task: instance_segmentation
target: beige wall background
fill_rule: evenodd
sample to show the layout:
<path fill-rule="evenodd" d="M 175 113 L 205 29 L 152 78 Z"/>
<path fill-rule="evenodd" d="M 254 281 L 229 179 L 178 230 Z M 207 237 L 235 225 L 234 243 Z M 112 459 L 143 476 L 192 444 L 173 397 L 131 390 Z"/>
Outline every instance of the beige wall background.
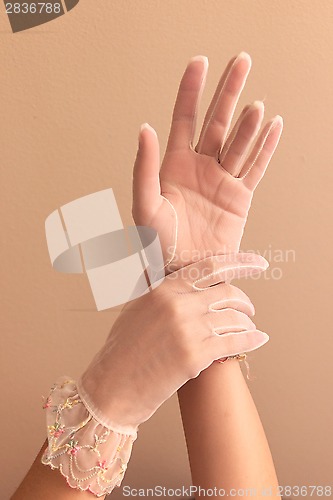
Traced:
<path fill-rule="evenodd" d="M 77 377 L 108 334 L 117 312 L 112 310 L 97 313 L 86 277 L 56 273 L 50 265 L 44 233 L 44 219 L 56 208 L 69 201 L 107 187 L 113 187 L 125 225 L 131 223 L 131 178 L 140 124 L 148 120 L 157 130 L 164 149 L 178 83 L 188 59 L 200 53 L 209 56 L 210 70 L 200 115 L 201 119 L 224 67 L 230 57 L 245 49 L 253 58 L 253 68 L 237 110 L 255 99 L 265 99 L 267 119 L 278 113 L 284 117 L 285 127 L 280 146 L 255 197 L 242 248 L 260 252 L 271 260 L 272 271 L 258 281 L 245 281 L 242 286 L 256 304 L 256 324 L 271 335 L 270 343 L 249 357 L 255 380 L 249 384 L 269 439 L 281 485 L 325 485 L 331 482 L 333 458 L 332 337 L 331 324 L 332 244 L 333 60 L 333 6 L 331 0 L 228 0 L 104 1 L 82 0 L 71 12 L 48 24 L 13 35 L 3 10 L 0 18 L 1 224 L 1 378 L 2 382 L 1 451 L 1 499 L 9 498 L 32 462 L 46 436 L 41 398 L 61 373 Z M 172 398 L 148 423 L 142 425 L 124 484 L 141 487 L 190 485 L 189 467 L 176 397 Z M 295 256 L 276 263 L 277 255 L 292 250 Z M 119 489 L 112 497 L 123 497 Z"/>

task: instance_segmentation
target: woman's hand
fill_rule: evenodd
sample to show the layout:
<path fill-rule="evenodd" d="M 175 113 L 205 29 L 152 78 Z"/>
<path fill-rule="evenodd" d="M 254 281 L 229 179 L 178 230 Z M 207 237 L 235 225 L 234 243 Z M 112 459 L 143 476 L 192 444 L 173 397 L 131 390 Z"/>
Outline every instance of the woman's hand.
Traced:
<path fill-rule="evenodd" d="M 283 127 L 282 118 L 278 115 L 264 126 L 248 157 L 246 156 L 260 128 L 263 119 L 264 104 L 257 101 L 244 108 L 234 128 L 227 138 L 235 108 L 251 67 L 251 60 L 248 54 L 242 53 L 229 62 L 222 76 L 206 115 L 197 145 L 193 147 L 197 111 L 207 72 L 208 65 L 206 57 L 198 57 L 191 60 L 181 81 L 175 107 L 166 153 L 160 171 L 159 143 L 155 131 L 149 126 L 143 127 L 139 138 L 139 149 L 134 168 L 133 191 L 133 216 L 137 225 L 149 226 L 158 231 L 166 264 L 172 260 L 172 271 L 213 254 L 238 252 L 254 190 L 260 181 L 277 146 Z"/>
<path fill-rule="evenodd" d="M 88 489 L 99 496 L 110 493 L 116 485 L 120 485 L 128 463 L 139 425 L 149 419 L 158 407 L 190 379 L 196 377 L 216 359 L 259 348 L 268 341 L 269 337 L 257 329 L 249 317 L 255 311 L 248 297 L 240 289 L 225 283 L 233 279 L 259 273 L 267 268 L 266 260 L 255 254 L 244 254 L 213 256 L 168 275 L 159 286 L 143 296 L 126 304 L 113 326 L 108 338 L 77 382 L 68 377 L 62 377 L 54 384 L 44 405 L 47 414 L 48 446 L 42 457 L 42 463 L 61 470 L 72 488 Z"/>
<path fill-rule="evenodd" d="M 126 304 L 117 319 L 105 344 L 85 372 L 79 384 L 81 397 L 87 391 L 87 406 L 99 409 L 94 411 L 112 419 L 109 427 L 122 432 L 128 432 L 149 418 L 161 404 L 190 379 L 196 377 L 215 360 L 256 349 L 268 341 L 268 337 L 265 333 L 258 331 L 249 317 L 254 314 L 254 309 L 248 297 L 238 288 L 229 284 L 232 279 L 260 273 L 267 268 L 267 262 L 260 255 L 240 253 L 211 257 L 183 268 L 171 274 L 156 288 L 140 298 Z"/>

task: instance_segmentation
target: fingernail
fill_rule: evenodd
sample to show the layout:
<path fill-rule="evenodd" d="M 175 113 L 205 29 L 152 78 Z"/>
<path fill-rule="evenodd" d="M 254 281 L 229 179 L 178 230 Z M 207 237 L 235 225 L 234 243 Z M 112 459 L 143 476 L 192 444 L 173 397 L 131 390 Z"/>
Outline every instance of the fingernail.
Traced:
<path fill-rule="evenodd" d="M 206 67 L 208 67 L 208 58 L 206 56 L 198 55 L 193 57 L 189 60 L 189 64 L 193 62 L 201 61 L 204 65 Z"/>
<path fill-rule="evenodd" d="M 140 128 L 140 135 L 142 131 L 146 130 L 146 129 L 151 131 L 152 132 L 156 135 L 157 135 L 155 130 L 147 123 L 143 123 Z"/>
<path fill-rule="evenodd" d="M 278 115 L 276 115 L 271 122 L 271 124 L 268 130 L 268 134 L 271 134 L 275 128 L 279 125 L 281 125 L 281 128 L 280 133 L 282 133 L 283 125 L 283 120 L 282 116 Z"/>
<path fill-rule="evenodd" d="M 147 123 L 143 123 L 140 127 L 140 130 L 138 136 L 138 146 L 140 150 L 142 143 L 142 132 L 145 130 L 149 130 L 156 134 L 155 130 Z"/>
<path fill-rule="evenodd" d="M 283 126 L 283 120 L 282 116 L 278 115 L 276 115 L 272 121 L 271 123 L 270 130 L 271 132 L 279 124 Z"/>
<path fill-rule="evenodd" d="M 263 101 L 257 100 L 256 100 L 252 103 L 252 107 L 255 108 L 260 109 L 264 109 L 264 105 Z"/>
<path fill-rule="evenodd" d="M 243 51 L 239 53 L 236 58 L 235 62 L 240 60 L 241 59 L 248 59 L 252 65 L 252 61 L 250 55 L 244 51 Z"/>
<path fill-rule="evenodd" d="M 146 129 L 152 129 L 152 127 L 147 123 L 143 123 L 140 128 L 140 132 L 141 132 Z"/>

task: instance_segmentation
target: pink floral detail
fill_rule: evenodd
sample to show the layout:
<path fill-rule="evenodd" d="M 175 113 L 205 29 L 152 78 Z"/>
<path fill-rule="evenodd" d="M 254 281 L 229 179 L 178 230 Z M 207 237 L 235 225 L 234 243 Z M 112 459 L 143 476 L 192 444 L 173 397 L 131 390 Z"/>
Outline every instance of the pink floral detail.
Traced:
<path fill-rule="evenodd" d="M 56 438 L 63 434 L 65 431 L 65 427 L 64 425 L 60 425 L 57 421 L 54 425 L 48 427 L 50 436 L 52 436 Z"/>
<path fill-rule="evenodd" d="M 102 469 L 106 471 L 108 468 L 106 460 L 103 460 L 101 463 L 99 460 L 98 465 L 98 466 Z"/>
<path fill-rule="evenodd" d="M 74 448 L 70 449 L 68 453 L 72 455 L 75 455 L 79 450 L 79 448 L 77 447 L 72 447 Z"/>
<path fill-rule="evenodd" d="M 51 399 L 49 396 L 45 401 L 42 407 L 44 409 L 46 409 L 50 407 L 51 403 Z"/>
<path fill-rule="evenodd" d="M 66 445 L 68 449 L 67 450 L 67 454 L 72 455 L 76 455 L 76 454 L 80 449 L 81 448 L 76 445 L 78 445 L 78 441 L 71 440 L 67 445 Z"/>

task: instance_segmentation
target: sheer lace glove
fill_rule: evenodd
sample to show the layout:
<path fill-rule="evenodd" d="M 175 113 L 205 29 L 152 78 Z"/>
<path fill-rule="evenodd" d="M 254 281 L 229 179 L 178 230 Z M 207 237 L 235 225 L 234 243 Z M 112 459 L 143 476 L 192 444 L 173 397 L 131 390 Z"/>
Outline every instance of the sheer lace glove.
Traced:
<path fill-rule="evenodd" d="M 264 103 L 258 101 L 246 106 L 241 113 L 234 127 L 230 130 L 235 109 L 251 67 L 251 57 L 244 52 L 230 60 L 219 82 L 215 93 L 207 111 L 197 145 L 193 144 L 196 128 L 196 119 L 208 69 L 208 59 L 200 56 L 190 61 L 181 80 L 174 109 L 170 133 L 165 155 L 160 169 L 159 141 L 156 133 L 149 125 L 142 128 L 139 138 L 139 148 L 134 168 L 133 183 L 133 216 L 136 224 L 153 228 L 158 232 L 168 273 L 210 255 L 238 252 L 254 191 L 263 176 L 280 139 L 283 126 L 282 118 L 278 115 L 267 122 L 256 139 L 264 117 Z"/>
<path fill-rule="evenodd" d="M 63 378 L 57 383 L 45 405 L 48 412 L 49 446 L 43 457 L 43 463 L 59 468 L 66 477 L 70 486 L 90 490 L 98 496 L 111 492 L 114 486 L 119 486 L 126 468 L 139 425 L 150 417 L 158 407 L 190 379 L 195 377 L 216 359 L 256 349 L 268 341 L 268 336 L 257 329 L 249 317 L 255 313 L 248 297 L 239 289 L 229 284 L 232 279 L 255 274 L 268 268 L 266 260 L 255 254 L 228 254 L 209 258 L 181 269 L 171 274 L 154 290 L 125 306 L 115 323 L 104 345 L 96 355 L 77 383 Z"/>

